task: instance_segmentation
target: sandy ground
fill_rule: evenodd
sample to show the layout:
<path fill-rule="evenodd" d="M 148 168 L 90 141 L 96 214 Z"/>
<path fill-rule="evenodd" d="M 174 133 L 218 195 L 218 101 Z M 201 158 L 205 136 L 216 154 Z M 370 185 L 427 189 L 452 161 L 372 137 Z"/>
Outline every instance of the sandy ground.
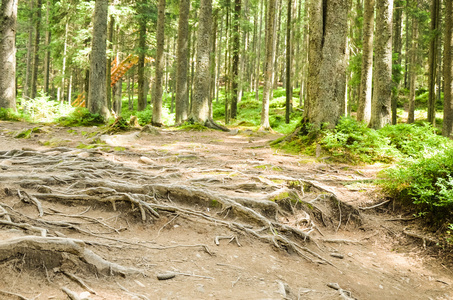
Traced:
<path fill-rule="evenodd" d="M 428 243 L 402 232 L 420 232 L 417 223 L 394 219 L 411 217 L 393 211 L 391 203 L 369 210 L 358 209 L 384 202 L 371 181 L 382 166 L 352 166 L 332 164 L 314 158 L 286 154 L 269 147 L 268 143 L 279 135 L 255 132 L 244 129 L 229 133 L 214 131 L 173 131 L 169 129 L 159 129 L 159 134 L 133 132 L 101 137 L 104 142 L 94 149 L 77 149 L 81 144 L 90 145 L 98 128 L 73 128 L 0 121 L 0 203 L 17 223 L 42 224 L 39 220 L 70 222 L 85 231 L 48 226 L 49 235 L 84 240 L 89 249 L 106 260 L 127 267 L 140 269 L 141 273 L 109 276 L 66 261 L 63 265 L 22 249 L 0 262 L 0 299 L 69 299 L 61 288 L 66 287 L 82 298 L 95 299 L 453 299 L 453 277 L 452 260 Z M 44 215 L 40 218 L 35 205 L 20 200 L 17 189 L 37 194 L 36 187 L 26 187 L 22 178 L 56 178 L 62 181 L 52 191 L 64 193 L 78 186 L 63 181 L 66 177 L 78 173 L 93 181 L 116 181 L 132 186 L 161 185 L 171 187 L 186 187 L 227 198 L 264 199 L 275 191 L 297 186 L 299 197 L 324 211 L 324 215 L 308 214 L 296 205 L 287 212 L 279 212 L 277 219 L 279 223 L 306 230 L 307 215 L 311 224 L 310 241 L 294 239 L 300 247 L 319 256 L 315 259 L 304 250 L 307 257 L 223 225 L 202 217 L 189 216 L 174 212 L 160 213 L 160 217 L 143 220 L 137 207 L 118 201 L 115 211 L 111 205 L 95 202 L 65 202 L 42 198 Z M 157 200 L 166 205 L 175 205 L 227 222 L 243 221 L 238 215 L 230 214 L 222 207 L 211 206 L 188 199 L 176 199 L 169 193 L 165 195 L 154 195 Z M 0 224 L 0 243 L 19 237 L 39 235 L 31 230 Z M 13 138 L 14 133 L 31 127 L 41 127 L 28 139 Z M 350 210 L 338 209 L 325 199 L 333 192 Z M 73 274 L 84 281 L 91 291 L 66 275 L 63 271 Z M 158 280 L 156 275 L 170 272 L 176 277 L 166 280 Z M 232 237 L 219 240 L 219 246 L 215 242 L 216 237 Z M 21 150 L 15 155 L 7 152 L 14 149 Z M 352 211 L 360 211 L 357 218 Z M 0 259 L 3 251 L 0 244 Z"/>

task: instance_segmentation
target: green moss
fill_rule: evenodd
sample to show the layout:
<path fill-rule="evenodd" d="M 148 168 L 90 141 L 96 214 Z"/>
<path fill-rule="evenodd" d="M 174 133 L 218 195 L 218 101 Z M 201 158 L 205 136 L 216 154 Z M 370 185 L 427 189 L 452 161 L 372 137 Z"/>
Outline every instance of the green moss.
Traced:
<path fill-rule="evenodd" d="M 89 144 L 89 145 L 82 143 L 78 143 L 80 144 L 76 147 L 79 149 L 91 149 L 96 148 L 102 145 L 98 144 Z"/>

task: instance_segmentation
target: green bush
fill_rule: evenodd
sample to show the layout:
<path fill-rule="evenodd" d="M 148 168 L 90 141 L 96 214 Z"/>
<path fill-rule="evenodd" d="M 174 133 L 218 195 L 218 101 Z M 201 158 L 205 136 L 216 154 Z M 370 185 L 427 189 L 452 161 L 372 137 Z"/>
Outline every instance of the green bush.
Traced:
<path fill-rule="evenodd" d="M 60 125 L 69 127 L 76 126 L 95 126 L 104 124 L 105 122 L 104 118 L 98 114 L 91 114 L 88 109 L 79 107 L 73 110 L 68 116 L 64 117 L 60 117 L 57 121 Z"/>
<path fill-rule="evenodd" d="M 389 138 L 391 143 L 400 153 L 402 157 L 406 156 L 413 157 L 420 157 L 435 150 L 445 148 L 452 143 L 447 139 L 437 134 L 436 131 L 429 123 L 423 122 L 418 126 L 414 124 L 406 124 L 388 125 L 378 131 L 381 135 Z"/>
<path fill-rule="evenodd" d="M 323 130 L 321 133 L 322 137 L 320 143 L 325 151 L 329 153 L 338 160 L 343 161 L 348 161 L 354 163 L 362 162 L 369 163 L 378 161 L 385 162 L 389 162 L 398 157 L 398 152 L 390 144 L 390 139 L 382 135 L 377 131 L 369 128 L 363 123 L 357 121 L 349 117 L 342 117 L 334 130 Z"/>
<path fill-rule="evenodd" d="M 451 220 L 453 211 L 453 179 L 451 175 L 453 172 L 453 149 L 444 149 L 428 155 L 426 154 L 416 159 L 409 158 L 402 161 L 394 167 L 382 171 L 380 183 L 386 193 L 396 200 L 406 204 L 414 205 L 417 211 L 422 214 L 435 221 L 446 220 Z"/>
<path fill-rule="evenodd" d="M 0 120 L 9 121 L 20 121 L 22 118 L 19 113 L 18 113 L 11 109 L 0 108 Z"/>

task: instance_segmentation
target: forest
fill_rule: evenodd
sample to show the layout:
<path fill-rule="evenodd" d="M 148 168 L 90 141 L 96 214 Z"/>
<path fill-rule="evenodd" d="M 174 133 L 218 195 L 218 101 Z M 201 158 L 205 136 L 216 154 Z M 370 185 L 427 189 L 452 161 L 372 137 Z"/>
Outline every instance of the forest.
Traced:
<path fill-rule="evenodd" d="M 7 269 L 0 295 L 21 299 L 38 297 L 23 286 L 11 290 L 8 283 L 26 282 L 22 270 L 41 270 L 33 284 L 40 287 L 40 278 L 58 284 L 43 292 L 43 298 L 59 293 L 73 299 L 89 299 L 72 291 L 79 287 L 96 299 L 97 293 L 84 282 L 95 277 L 93 284 L 105 299 L 122 299 L 113 295 L 122 293 L 136 299 L 149 299 L 149 291 L 137 276 L 155 272 L 147 261 L 149 251 L 170 251 L 173 261 L 156 254 L 159 283 L 177 277 L 214 281 L 222 295 L 238 295 L 234 290 L 223 290 L 218 286 L 227 277 L 234 287 L 253 275 L 236 271 L 226 275 L 197 266 L 197 274 L 181 270 L 195 267 L 188 262 L 207 256 L 211 269 L 232 265 L 219 259 L 241 254 L 234 249 L 244 246 L 266 262 L 268 253 L 253 251 L 263 242 L 312 264 L 324 265 L 343 274 L 347 265 L 336 260 L 348 251 L 375 251 L 372 244 L 385 244 L 377 256 L 384 259 L 393 251 L 409 254 L 415 242 L 447 256 L 450 266 L 453 237 L 453 76 L 453 0 L 119 0 L 2 0 L 0 22 L 0 187 L 0 228 L 15 228 L 33 234 L 24 236 L 0 230 L 0 265 Z M 357 263 L 352 272 L 368 281 L 363 291 L 345 278 L 338 283 L 316 283 L 328 270 L 307 287 L 289 279 L 289 271 L 277 278 L 264 276 L 267 296 L 279 293 L 284 299 L 299 299 L 305 293 L 315 299 L 354 299 L 351 292 L 363 299 L 374 299 L 382 291 L 371 284 L 376 274 L 364 274 Z M 384 289 L 385 299 L 396 299 L 419 293 L 438 299 L 450 296 L 432 283 L 411 276 L 411 284 Z M 201 288 L 179 278 L 181 286 L 172 286 L 177 299 L 190 289 L 189 299 L 198 298 Z M 117 281 L 116 292 L 109 293 L 97 275 L 131 277 L 136 281 Z M 215 246 L 229 240 L 216 259 L 204 236 L 215 235 Z M 173 265 L 180 249 L 197 252 L 197 258 L 185 258 L 180 268 Z M 381 280 L 392 287 L 401 275 L 392 274 Z M 132 252 L 133 263 L 122 257 L 121 246 Z M 243 286 L 241 291 L 253 300 L 257 292 Z M 249 272 L 254 266 L 246 259 L 238 263 Z M 290 271 L 295 262 L 278 256 Z M 168 238 L 180 226 L 185 232 Z M 444 276 L 441 263 L 434 276 Z M 420 289 L 414 281 L 421 280 L 427 285 Z M 382 237 L 367 237 L 367 229 Z M 453 284 L 449 277 L 437 282 Z M 159 297 L 166 296 L 159 285 Z"/>

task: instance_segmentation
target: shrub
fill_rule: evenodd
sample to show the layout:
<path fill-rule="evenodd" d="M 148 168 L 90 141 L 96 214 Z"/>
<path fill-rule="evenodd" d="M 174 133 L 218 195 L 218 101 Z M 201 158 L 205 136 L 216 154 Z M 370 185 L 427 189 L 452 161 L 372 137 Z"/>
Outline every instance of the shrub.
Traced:
<path fill-rule="evenodd" d="M 104 118 L 98 114 L 91 114 L 88 109 L 78 107 L 73 110 L 68 116 L 64 117 L 60 117 L 57 121 L 60 125 L 65 126 L 94 126 L 104 124 L 105 122 Z"/>

